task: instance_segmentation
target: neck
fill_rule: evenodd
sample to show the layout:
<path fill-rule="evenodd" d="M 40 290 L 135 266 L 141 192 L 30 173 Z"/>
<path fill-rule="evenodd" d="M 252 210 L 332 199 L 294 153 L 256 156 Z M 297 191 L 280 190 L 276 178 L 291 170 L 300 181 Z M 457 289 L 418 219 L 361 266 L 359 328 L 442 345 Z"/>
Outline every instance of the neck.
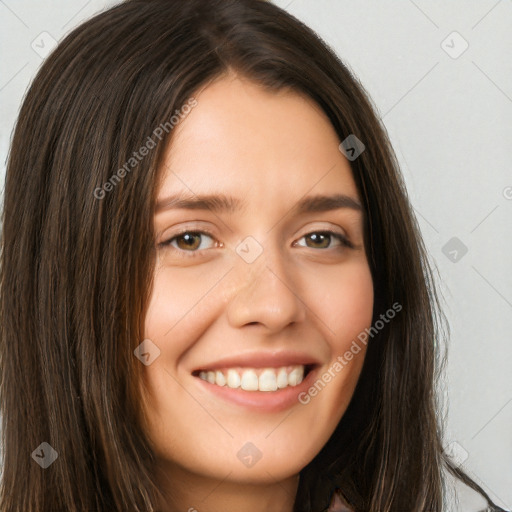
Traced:
<path fill-rule="evenodd" d="M 212 478 L 191 473 L 184 468 L 173 468 L 159 469 L 158 481 L 166 501 L 157 509 L 162 512 L 218 512 L 219 510 L 243 512 L 292 512 L 299 481 L 299 475 L 295 475 L 287 479 L 278 481 L 272 479 L 268 482 L 248 483 L 229 480 L 229 474 L 218 478 Z"/>

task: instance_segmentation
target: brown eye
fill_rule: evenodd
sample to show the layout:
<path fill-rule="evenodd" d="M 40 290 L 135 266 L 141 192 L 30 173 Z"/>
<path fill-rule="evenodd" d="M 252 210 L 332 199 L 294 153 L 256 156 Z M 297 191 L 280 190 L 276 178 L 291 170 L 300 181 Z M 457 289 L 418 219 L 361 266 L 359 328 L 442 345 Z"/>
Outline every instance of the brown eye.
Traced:
<path fill-rule="evenodd" d="M 328 248 L 331 240 L 331 236 L 329 234 L 321 233 L 314 233 L 309 235 L 305 236 L 306 240 L 308 240 L 312 241 L 314 249 L 315 248 Z"/>
<path fill-rule="evenodd" d="M 190 256 L 194 256 L 202 249 L 206 249 L 209 247 L 202 247 L 203 243 L 203 238 L 209 238 L 214 241 L 213 236 L 206 232 L 200 231 L 184 231 L 178 234 L 166 241 L 159 244 L 160 248 L 167 248 L 179 253 L 191 253 Z"/>
<path fill-rule="evenodd" d="M 305 246 L 310 248 L 323 249 L 327 249 L 341 246 L 350 247 L 354 247 L 345 236 L 339 233 L 332 231 L 326 230 L 328 231 L 323 231 L 313 232 L 301 237 L 311 243 L 301 244 L 298 245 Z M 333 246 L 331 244 L 332 239 L 335 239 L 339 242 Z"/>
<path fill-rule="evenodd" d="M 194 233 L 185 233 L 174 238 L 177 242 L 178 248 L 187 250 L 188 248 L 193 250 L 197 249 L 200 245 L 200 234 Z M 179 242 L 182 241 L 182 243 Z"/>

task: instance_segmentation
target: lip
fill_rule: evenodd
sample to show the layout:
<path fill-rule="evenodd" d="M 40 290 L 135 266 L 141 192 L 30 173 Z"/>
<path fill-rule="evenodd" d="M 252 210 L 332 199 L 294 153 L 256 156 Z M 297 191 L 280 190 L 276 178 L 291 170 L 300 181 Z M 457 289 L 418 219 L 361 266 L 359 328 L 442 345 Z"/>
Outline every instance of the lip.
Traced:
<path fill-rule="evenodd" d="M 266 413 L 279 412 L 290 408 L 294 405 L 300 405 L 298 397 L 301 393 L 306 391 L 316 379 L 320 365 L 316 364 L 310 370 L 302 382 L 295 386 L 289 386 L 283 389 L 271 392 L 261 391 L 247 391 L 240 388 L 235 389 L 210 383 L 197 377 L 194 378 L 198 385 L 208 392 L 211 393 L 223 401 L 239 406 L 252 411 Z"/>
<path fill-rule="evenodd" d="M 199 366 L 192 372 L 194 375 L 201 371 L 211 371 L 237 367 L 260 368 L 275 368 L 287 366 L 301 365 L 308 366 L 315 366 L 321 363 L 311 355 L 294 351 L 285 351 L 277 352 L 273 352 L 267 352 L 249 353 L 223 358 L 219 360 Z"/>

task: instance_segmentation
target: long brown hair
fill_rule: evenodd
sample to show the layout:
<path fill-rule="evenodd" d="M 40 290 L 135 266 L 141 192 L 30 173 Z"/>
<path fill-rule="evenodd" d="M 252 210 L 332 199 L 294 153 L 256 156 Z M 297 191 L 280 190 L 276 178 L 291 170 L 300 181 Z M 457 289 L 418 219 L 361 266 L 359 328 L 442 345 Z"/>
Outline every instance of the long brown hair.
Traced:
<path fill-rule="evenodd" d="M 327 445 L 301 473 L 294 512 L 320 512 L 326 508 L 334 490 L 338 487 L 356 511 L 441 511 L 443 504 L 443 467 L 491 499 L 443 453 L 435 385 L 444 361 L 437 348 L 444 337 L 443 322 L 430 265 L 389 141 L 362 86 L 332 51 L 309 28 L 271 3 L 254 0 L 128 0 L 98 15 L 72 31 L 43 64 L 24 99 L 10 149 L 6 177 L 1 247 L 0 372 L 3 460 L 0 505 L 2 512 L 97 511 L 155 511 L 160 492 L 154 482 L 155 455 L 144 431 L 139 382 L 142 366 L 132 353 L 142 340 L 154 262 L 153 212 L 163 150 L 172 136 L 172 129 L 159 138 L 155 133 L 201 88 L 230 69 L 272 91 L 288 88 L 308 94 L 325 111 L 341 140 L 354 133 L 367 148 L 350 166 L 365 209 L 365 243 L 375 289 L 374 319 L 397 301 L 404 309 L 369 342 L 364 366 L 352 401 Z M 35 450 L 48 450 L 47 442 L 59 456 L 45 469 L 35 463 Z M 150 137 L 155 144 L 145 157 L 130 162 Z"/>

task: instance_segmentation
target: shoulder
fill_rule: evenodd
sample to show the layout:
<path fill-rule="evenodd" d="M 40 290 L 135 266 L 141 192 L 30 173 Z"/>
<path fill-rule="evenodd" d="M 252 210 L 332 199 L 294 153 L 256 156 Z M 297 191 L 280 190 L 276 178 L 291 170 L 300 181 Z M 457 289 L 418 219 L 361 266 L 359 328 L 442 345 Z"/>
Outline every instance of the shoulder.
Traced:
<path fill-rule="evenodd" d="M 341 494 L 337 488 L 334 493 L 329 507 L 326 512 L 352 512 L 352 510 L 343 498 Z"/>

